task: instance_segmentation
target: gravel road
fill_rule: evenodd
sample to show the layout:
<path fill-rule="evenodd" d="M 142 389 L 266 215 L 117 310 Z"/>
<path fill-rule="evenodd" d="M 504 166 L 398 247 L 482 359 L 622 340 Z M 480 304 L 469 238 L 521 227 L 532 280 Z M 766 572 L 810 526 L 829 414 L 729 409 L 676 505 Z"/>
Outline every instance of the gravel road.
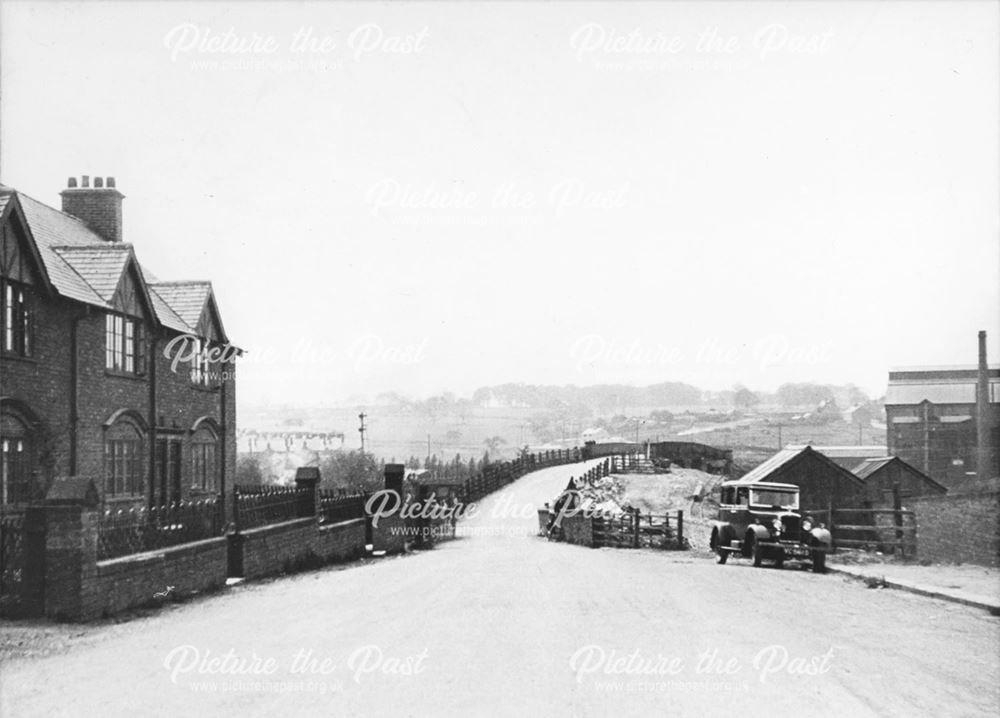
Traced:
<path fill-rule="evenodd" d="M 417 554 L 248 585 L 124 623 L 98 625 L 49 655 L 10 658 L 0 667 L 0 713 L 4 716 L 517 716 L 756 715 L 847 716 L 994 716 L 1000 706 L 1000 620 L 977 610 L 888 590 L 874 590 L 842 577 L 797 570 L 755 569 L 741 560 L 719 567 L 703 552 L 679 553 L 580 548 L 536 538 L 534 508 L 557 493 L 580 465 L 547 469 L 528 476 L 484 501 L 479 514 L 462 524 L 470 535 Z"/>

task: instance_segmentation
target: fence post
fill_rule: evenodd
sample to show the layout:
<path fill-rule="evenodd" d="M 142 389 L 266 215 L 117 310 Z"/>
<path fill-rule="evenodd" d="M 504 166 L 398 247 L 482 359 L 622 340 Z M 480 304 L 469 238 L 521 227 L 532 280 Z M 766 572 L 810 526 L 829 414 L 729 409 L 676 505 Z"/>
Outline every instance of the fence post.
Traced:
<path fill-rule="evenodd" d="M 832 553 L 836 553 L 836 535 L 834 531 L 834 523 L 835 525 L 834 517 L 833 500 L 831 495 L 828 501 L 828 507 L 829 529 L 831 536 L 831 545 L 830 549 Z"/>
<path fill-rule="evenodd" d="M 678 510 L 676 519 L 677 527 L 676 531 L 679 548 L 683 548 L 683 543 L 684 539 L 683 532 L 683 510 Z"/>
<path fill-rule="evenodd" d="M 893 513 L 894 524 L 896 528 L 895 535 L 897 543 L 900 553 L 900 557 L 905 558 L 906 554 L 904 539 L 904 533 L 902 529 L 903 523 L 901 498 L 899 480 L 893 483 L 893 501 L 894 515 Z"/>
<path fill-rule="evenodd" d="M 640 509 L 636 508 L 633 513 L 633 519 L 634 523 L 633 530 L 633 548 L 639 548 L 640 544 L 640 529 L 641 513 Z"/>

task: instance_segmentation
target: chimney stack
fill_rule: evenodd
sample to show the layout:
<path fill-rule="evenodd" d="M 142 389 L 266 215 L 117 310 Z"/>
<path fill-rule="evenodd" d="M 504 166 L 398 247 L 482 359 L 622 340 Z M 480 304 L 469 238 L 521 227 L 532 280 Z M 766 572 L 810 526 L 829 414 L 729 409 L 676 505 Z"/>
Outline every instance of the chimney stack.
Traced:
<path fill-rule="evenodd" d="M 122 201 L 125 197 L 116 188 L 114 177 L 96 177 L 91 188 L 89 175 L 82 175 L 79 186 L 75 177 L 70 177 L 66 188 L 60 194 L 62 198 L 62 211 L 83 220 L 88 227 L 109 242 L 121 242 L 123 238 L 122 229 Z"/>
<path fill-rule="evenodd" d="M 990 420 L 989 373 L 987 361 L 986 340 L 986 331 L 978 331 L 978 346 L 979 350 L 976 401 L 977 459 L 977 478 L 989 478 L 992 456 L 990 441 Z"/>

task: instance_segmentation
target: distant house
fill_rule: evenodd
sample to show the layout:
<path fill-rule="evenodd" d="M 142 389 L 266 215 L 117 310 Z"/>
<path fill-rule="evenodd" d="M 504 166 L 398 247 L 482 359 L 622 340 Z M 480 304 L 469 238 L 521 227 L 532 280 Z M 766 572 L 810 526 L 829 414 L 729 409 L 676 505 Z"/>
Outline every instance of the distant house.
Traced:
<path fill-rule="evenodd" d="M 800 486 L 800 506 L 807 509 L 844 508 L 859 506 L 864 490 L 864 482 L 857 476 L 814 448 L 808 446 L 798 449 L 783 449 L 742 477 L 740 481 L 761 481 L 785 483 Z"/>
<path fill-rule="evenodd" d="M 855 446 L 821 446 L 809 445 L 815 450 L 821 453 L 845 469 L 851 470 L 863 461 L 867 459 L 885 457 L 889 453 L 886 446 L 863 445 Z M 798 446 L 787 446 L 786 449 L 799 450 L 806 447 L 803 444 Z"/>
<path fill-rule="evenodd" d="M 921 496 L 938 495 L 947 493 L 947 488 L 898 457 L 886 456 L 878 458 L 867 459 L 856 466 L 852 471 L 864 484 L 861 507 L 893 506 L 897 486 L 900 500 Z"/>

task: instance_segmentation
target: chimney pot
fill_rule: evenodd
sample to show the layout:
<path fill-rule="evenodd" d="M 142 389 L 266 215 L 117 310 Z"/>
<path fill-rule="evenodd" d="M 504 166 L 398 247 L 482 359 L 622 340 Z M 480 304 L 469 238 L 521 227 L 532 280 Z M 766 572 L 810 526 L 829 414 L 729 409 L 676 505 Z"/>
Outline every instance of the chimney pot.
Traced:
<path fill-rule="evenodd" d="M 63 212 L 74 216 L 86 223 L 88 227 L 105 240 L 112 243 L 123 241 L 122 224 L 122 205 L 123 195 L 115 188 L 113 178 L 95 177 L 92 189 L 89 176 L 82 174 L 79 187 L 75 176 L 69 179 L 67 189 L 61 192 Z"/>

